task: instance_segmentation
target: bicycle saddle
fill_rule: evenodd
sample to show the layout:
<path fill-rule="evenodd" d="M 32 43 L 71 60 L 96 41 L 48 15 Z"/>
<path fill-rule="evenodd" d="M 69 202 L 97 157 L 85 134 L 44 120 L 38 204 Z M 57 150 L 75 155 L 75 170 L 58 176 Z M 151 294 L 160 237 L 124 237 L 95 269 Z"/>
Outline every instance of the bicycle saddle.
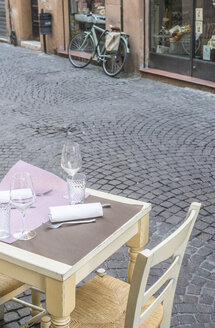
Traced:
<path fill-rule="evenodd" d="M 112 25 L 109 25 L 109 26 L 111 30 L 120 31 L 120 27 Z"/>

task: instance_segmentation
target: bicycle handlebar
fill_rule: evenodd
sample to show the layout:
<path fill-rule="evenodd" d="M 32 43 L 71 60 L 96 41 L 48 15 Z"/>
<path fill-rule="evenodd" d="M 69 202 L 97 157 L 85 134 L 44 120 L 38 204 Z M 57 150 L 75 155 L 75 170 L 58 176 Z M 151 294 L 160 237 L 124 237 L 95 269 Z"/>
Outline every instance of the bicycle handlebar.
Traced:
<path fill-rule="evenodd" d="M 95 16 L 97 15 L 95 15 L 91 12 L 85 15 L 88 17 L 91 17 L 95 19 L 95 22 L 97 22 L 98 18 Z"/>
<path fill-rule="evenodd" d="M 83 14 L 87 17 L 92 17 L 92 22 L 94 18 L 96 24 L 98 22 L 99 24 L 99 21 L 105 21 L 105 17 L 101 15 L 96 15 L 91 12 L 87 14 Z"/>

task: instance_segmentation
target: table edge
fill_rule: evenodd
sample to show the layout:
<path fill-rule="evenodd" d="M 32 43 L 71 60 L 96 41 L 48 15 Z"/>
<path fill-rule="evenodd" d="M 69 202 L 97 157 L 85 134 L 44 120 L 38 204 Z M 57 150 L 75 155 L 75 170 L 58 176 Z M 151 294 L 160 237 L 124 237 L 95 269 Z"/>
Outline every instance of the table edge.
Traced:
<path fill-rule="evenodd" d="M 50 277 L 57 280 L 64 281 L 73 274 L 88 260 L 93 256 L 95 249 L 89 253 L 83 258 L 73 266 L 65 264 L 61 262 L 27 251 L 6 243 L 0 241 L 0 259 L 20 266 L 43 275 Z M 100 252 L 104 249 L 106 244 L 111 242 L 116 239 L 117 239 L 120 234 L 119 230 L 124 226 L 129 227 L 136 222 L 143 216 L 150 212 L 151 208 L 151 204 L 146 202 L 138 201 L 133 199 L 107 193 L 87 188 L 87 192 L 88 192 L 92 195 L 116 201 L 123 202 L 129 204 L 133 204 L 142 205 L 143 207 L 139 212 L 114 233 L 114 235 L 109 236 L 106 240 L 96 247 L 96 250 Z"/>

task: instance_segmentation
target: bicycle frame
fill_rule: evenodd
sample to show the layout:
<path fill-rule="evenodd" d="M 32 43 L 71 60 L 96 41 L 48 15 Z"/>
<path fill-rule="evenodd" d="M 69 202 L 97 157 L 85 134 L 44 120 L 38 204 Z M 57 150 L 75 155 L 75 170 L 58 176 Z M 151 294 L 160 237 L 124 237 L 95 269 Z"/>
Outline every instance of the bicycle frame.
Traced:
<path fill-rule="evenodd" d="M 94 24 L 93 25 L 90 32 L 91 36 L 92 36 L 95 47 L 95 51 L 94 56 L 97 52 L 98 57 L 101 57 L 105 50 L 105 45 L 103 45 L 102 49 L 100 49 L 97 34 L 96 36 L 96 31 L 102 32 L 101 33 L 101 35 L 105 33 L 105 30 L 99 27 Z"/>
<path fill-rule="evenodd" d="M 107 34 L 110 33 L 109 31 L 105 30 L 104 29 L 97 26 L 98 25 L 93 24 L 92 28 L 91 29 L 89 33 L 88 31 L 88 35 L 91 35 L 93 41 L 95 46 L 95 50 L 93 54 L 93 58 L 97 53 L 98 59 L 105 60 L 103 59 L 107 58 L 111 56 L 107 54 L 106 55 L 104 54 L 105 50 L 105 43 L 101 49 L 100 50 L 99 44 L 99 40 L 96 34 L 96 30 L 97 31 L 101 32 L 101 35 L 107 33 Z M 126 49 L 127 53 L 131 52 L 129 50 L 128 43 L 126 38 L 122 33 L 121 38 L 124 39 L 126 45 Z"/>

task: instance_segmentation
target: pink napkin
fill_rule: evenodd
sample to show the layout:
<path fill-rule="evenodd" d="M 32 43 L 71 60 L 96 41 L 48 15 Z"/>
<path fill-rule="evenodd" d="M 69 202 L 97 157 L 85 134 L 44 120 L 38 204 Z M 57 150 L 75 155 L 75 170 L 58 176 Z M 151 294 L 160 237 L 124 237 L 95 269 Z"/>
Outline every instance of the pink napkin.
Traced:
<path fill-rule="evenodd" d="M 49 207 L 51 206 L 68 205 L 68 200 L 64 198 L 64 195 L 67 191 L 67 183 L 57 176 L 51 173 L 39 168 L 20 160 L 12 167 L 3 179 L 0 185 L 0 190 L 10 190 L 10 181 L 12 175 L 18 172 L 29 172 L 32 178 L 33 183 L 36 193 L 46 191 L 50 189 L 54 189 L 46 195 L 42 196 L 37 196 L 34 204 L 35 208 L 30 208 L 26 210 L 26 227 L 28 231 L 33 230 L 39 227 L 43 223 L 47 222 L 48 220 Z M 11 234 L 16 231 L 21 229 L 22 225 L 21 213 L 15 209 L 11 209 Z M 13 243 L 16 239 L 11 236 L 9 238 L 2 240 L 7 243 Z"/>

